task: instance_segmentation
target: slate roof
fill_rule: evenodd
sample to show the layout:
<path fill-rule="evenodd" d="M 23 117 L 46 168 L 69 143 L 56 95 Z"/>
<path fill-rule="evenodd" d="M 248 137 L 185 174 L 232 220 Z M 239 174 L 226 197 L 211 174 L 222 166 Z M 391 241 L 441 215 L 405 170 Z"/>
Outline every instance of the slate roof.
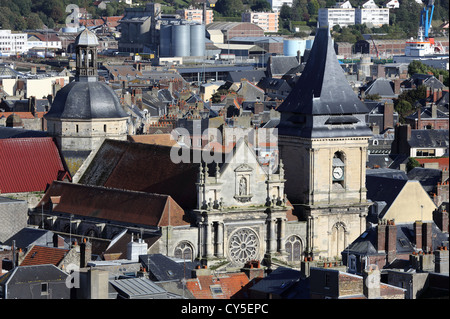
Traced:
<path fill-rule="evenodd" d="M 163 281 L 180 280 L 184 278 L 188 279 L 192 279 L 192 271 L 199 263 L 187 260 L 182 262 L 178 262 L 164 255 L 160 254 L 152 254 L 148 255 L 140 255 L 139 258 L 142 265 L 147 269 L 149 269 L 150 278 L 155 281 Z"/>
<path fill-rule="evenodd" d="M 28 250 L 28 246 L 35 245 L 46 246 L 51 242 L 53 246 L 53 237 L 54 233 L 51 231 L 28 227 L 22 229 L 3 243 L 11 247 L 14 241 L 17 248 L 22 248 Z"/>
<path fill-rule="evenodd" d="M 348 246 L 344 251 L 349 254 L 366 255 L 379 255 L 376 248 L 377 246 L 377 227 L 372 227 L 367 230 Z M 414 227 L 414 223 L 403 223 L 401 224 L 396 224 L 397 232 L 397 237 L 396 248 L 397 254 L 408 254 L 414 251 L 415 236 Z M 448 247 L 448 234 L 441 232 L 434 222 L 432 225 L 432 246 L 433 250 L 447 242 Z"/>
<path fill-rule="evenodd" d="M 41 264 L 43 265 L 22 266 L 16 267 L 5 275 L 0 278 L 0 285 L 4 285 L 9 283 L 13 284 L 26 282 L 31 283 L 35 283 L 53 281 L 65 281 L 68 275 L 64 272 L 59 269 L 55 266 L 50 264 Z"/>
<path fill-rule="evenodd" d="M 267 69 L 267 73 L 268 77 L 281 76 L 285 74 L 292 69 L 293 69 L 299 66 L 299 62 L 295 56 L 270 56 L 268 62 Z"/>
<path fill-rule="evenodd" d="M 184 221 L 184 211 L 170 196 L 166 195 L 116 189 L 55 181 L 51 185 L 40 202 L 37 206 L 38 210 L 43 205 L 49 203 L 51 199 L 59 197 L 58 202 L 52 211 L 105 220 L 111 220 L 131 224 L 154 226 L 181 225 L 187 225 L 188 223 Z"/>
<path fill-rule="evenodd" d="M 408 141 L 409 147 L 420 148 L 447 148 L 448 151 L 449 143 L 449 130 L 433 130 L 411 130 L 411 137 Z"/>
<path fill-rule="evenodd" d="M 128 117 L 120 104 L 117 94 L 109 86 L 102 82 L 83 82 L 73 81 L 61 89 L 57 93 L 50 109 L 44 118 L 71 119 L 82 119 L 105 118 L 121 118 Z"/>
<path fill-rule="evenodd" d="M 366 171 L 366 175 L 382 177 L 404 180 L 408 180 L 408 176 L 404 171 L 395 169 L 385 168 L 380 168 L 378 169 L 367 169 Z"/>
<path fill-rule="evenodd" d="M 0 139 L 21 138 L 43 137 L 47 137 L 48 133 L 45 131 L 38 131 L 19 128 L 5 127 L 1 127 L 0 125 Z"/>
<path fill-rule="evenodd" d="M 409 180 L 415 180 L 419 181 L 424 189 L 428 193 L 435 191 L 438 183 L 441 182 L 442 176 L 442 171 L 439 169 L 433 169 L 420 167 L 416 167 L 409 171 L 407 175 Z"/>
<path fill-rule="evenodd" d="M 365 95 L 370 95 L 377 94 L 384 98 L 393 98 L 397 96 L 394 92 L 393 90 L 391 81 L 388 80 L 384 78 L 378 78 L 374 80 L 369 82 L 365 87 Z"/>
<path fill-rule="evenodd" d="M 279 296 L 284 296 L 288 297 L 290 295 L 289 291 L 297 289 L 301 281 L 302 274 L 300 271 L 289 268 L 283 267 L 278 267 L 264 278 L 256 283 L 254 286 L 250 288 L 250 291 L 256 291 L 261 292 L 267 294 L 271 294 Z M 304 282 L 303 288 L 298 291 L 293 293 L 299 298 L 309 299 L 309 286 Z M 300 296 L 297 294 L 300 293 Z"/>
<path fill-rule="evenodd" d="M 361 102 L 353 91 L 346 78 L 344 72 L 337 59 L 329 29 L 321 27 L 317 29 L 316 35 L 310 56 L 303 72 L 289 96 L 286 99 L 277 109 L 281 112 L 287 112 L 316 115 L 334 115 L 349 114 L 368 113 L 367 107 Z"/>
<path fill-rule="evenodd" d="M 407 179 L 392 178 L 388 177 L 367 174 L 366 178 L 367 198 L 374 202 L 377 201 L 383 201 L 387 203 L 386 207 L 390 206 L 408 181 Z"/>
<path fill-rule="evenodd" d="M 0 139 L 0 192 L 5 193 L 44 191 L 47 185 L 53 181 L 58 179 L 61 171 L 66 172 L 65 166 L 57 148 L 52 138 L 48 137 L 34 137 L 32 138 L 22 138 Z"/>
<path fill-rule="evenodd" d="M 421 119 L 429 119 L 433 118 L 432 116 L 432 112 L 431 107 L 421 107 L 420 109 L 420 113 Z M 449 116 L 440 110 L 438 109 L 437 108 L 436 113 L 437 117 L 435 118 L 445 119 L 449 120 Z M 418 118 L 419 110 L 415 112 L 406 117 L 406 119 L 416 119 Z"/>
<path fill-rule="evenodd" d="M 265 77 L 265 72 L 261 70 L 247 70 L 245 71 L 240 70 L 236 71 L 229 71 L 225 79 L 227 81 L 236 83 L 241 81 L 244 78 L 251 82 L 255 82 L 256 83 L 261 80 L 261 78 Z"/>

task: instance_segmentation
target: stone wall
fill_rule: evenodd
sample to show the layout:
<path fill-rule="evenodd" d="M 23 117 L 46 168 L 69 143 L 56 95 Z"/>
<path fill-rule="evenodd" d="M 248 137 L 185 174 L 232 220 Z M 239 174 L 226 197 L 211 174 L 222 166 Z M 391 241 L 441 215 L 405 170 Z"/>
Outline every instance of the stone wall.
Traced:
<path fill-rule="evenodd" d="M 26 201 L 22 200 L 18 200 L 4 197 L 0 197 L 0 243 L 5 241 L 22 229 L 27 226 L 27 218 L 28 206 Z"/>

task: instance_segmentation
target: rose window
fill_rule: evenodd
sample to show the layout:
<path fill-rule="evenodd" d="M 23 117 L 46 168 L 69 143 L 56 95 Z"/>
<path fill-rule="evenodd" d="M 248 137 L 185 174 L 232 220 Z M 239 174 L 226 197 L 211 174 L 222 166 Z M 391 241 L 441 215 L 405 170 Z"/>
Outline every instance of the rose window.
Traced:
<path fill-rule="evenodd" d="M 230 258 L 237 264 L 243 264 L 248 261 L 253 260 L 258 258 L 259 252 L 259 240 L 255 232 L 249 229 L 240 229 L 234 233 L 231 237 L 229 241 L 229 245 L 228 249 Z"/>

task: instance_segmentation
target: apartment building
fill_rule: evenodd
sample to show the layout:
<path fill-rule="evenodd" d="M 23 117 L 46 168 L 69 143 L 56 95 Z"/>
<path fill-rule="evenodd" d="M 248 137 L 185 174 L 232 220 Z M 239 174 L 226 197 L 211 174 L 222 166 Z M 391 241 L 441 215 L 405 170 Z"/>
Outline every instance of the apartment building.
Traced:
<path fill-rule="evenodd" d="M 242 15 L 242 22 L 249 22 L 257 25 L 262 28 L 266 32 L 278 32 L 279 20 L 279 12 L 244 12 Z"/>
<path fill-rule="evenodd" d="M 27 52 L 27 33 L 14 33 L 9 30 L 0 30 L 0 51 L 2 56 L 8 56 L 12 55 L 21 54 Z"/>
<path fill-rule="evenodd" d="M 197 22 L 201 24 L 203 23 L 203 10 L 201 9 L 196 9 L 190 8 L 188 9 L 181 9 L 176 11 L 176 13 L 180 15 L 180 18 L 189 21 Z M 205 23 L 206 25 L 213 22 L 213 10 L 207 8 L 205 16 L 206 14 Z"/>
<path fill-rule="evenodd" d="M 320 8 L 318 12 L 318 20 L 320 26 L 326 26 L 333 27 L 334 25 L 338 25 L 342 27 L 355 24 L 355 8 L 339 7 L 335 7 L 333 8 Z"/>
<path fill-rule="evenodd" d="M 385 24 L 389 24 L 389 8 L 381 8 L 376 5 L 373 0 L 369 0 L 363 4 L 360 8 L 353 8 L 349 1 L 342 3 L 337 3 L 335 7 L 331 8 L 320 8 L 318 14 L 319 25 L 332 27 L 336 25 L 343 27 L 356 24 L 367 24 L 372 26 L 379 27 Z"/>
<path fill-rule="evenodd" d="M 355 24 L 366 24 L 370 25 L 371 24 L 376 27 L 379 27 L 385 24 L 389 24 L 389 8 L 381 8 L 377 6 L 373 0 L 369 0 L 362 5 L 361 8 L 357 8 L 355 11 Z"/>

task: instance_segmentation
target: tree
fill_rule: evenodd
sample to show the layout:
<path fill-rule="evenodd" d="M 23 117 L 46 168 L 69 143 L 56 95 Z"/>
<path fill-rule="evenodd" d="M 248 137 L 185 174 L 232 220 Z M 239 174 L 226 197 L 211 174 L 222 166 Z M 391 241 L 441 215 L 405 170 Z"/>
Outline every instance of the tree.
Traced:
<path fill-rule="evenodd" d="M 408 161 L 406 165 L 406 168 L 408 172 L 414 168 L 417 167 L 421 166 L 420 165 L 420 163 L 414 158 L 410 157 L 409 159 L 408 157 Z"/>
<path fill-rule="evenodd" d="M 38 29 L 42 28 L 44 23 L 42 21 L 37 13 L 30 13 L 28 16 L 27 20 L 26 18 L 27 28 L 28 29 Z"/>
<path fill-rule="evenodd" d="M 241 16 L 242 12 L 244 11 L 244 7 L 241 1 L 239 0 L 218 0 L 215 6 L 215 10 L 221 14 L 223 16 L 230 17 L 234 17 Z"/>
<path fill-rule="evenodd" d="M 254 4 L 250 6 L 251 10 L 257 12 L 267 11 L 271 11 L 271 6 L 269 2 L 265 0 L 256 0 Z"/>

